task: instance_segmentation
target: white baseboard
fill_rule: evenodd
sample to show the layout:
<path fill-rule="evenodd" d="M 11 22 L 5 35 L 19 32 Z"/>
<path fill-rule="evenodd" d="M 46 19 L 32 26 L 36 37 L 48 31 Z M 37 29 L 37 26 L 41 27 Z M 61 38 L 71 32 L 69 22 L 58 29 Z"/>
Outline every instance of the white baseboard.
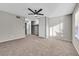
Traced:
<path fill-rule="evenodd" d="M 11 39 L 6 39 L 0 40 L 0 43 L 9 41 L 13 40 L 22 39 L 20 38 L 25 38 L 25 36 L 18 36 L 20 37 L 16 37 Z"/>

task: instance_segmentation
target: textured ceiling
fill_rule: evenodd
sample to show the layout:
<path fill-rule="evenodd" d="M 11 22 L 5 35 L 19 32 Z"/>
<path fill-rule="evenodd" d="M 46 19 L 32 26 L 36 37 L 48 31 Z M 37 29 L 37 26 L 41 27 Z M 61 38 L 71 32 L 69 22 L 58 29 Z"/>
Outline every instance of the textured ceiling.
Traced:
<path fill-rule="evenodd" d="M 74 3 L 0 3 L 0 10 L 3 11 L 17 15 L 25 17 L 31 17 L 27 15 L 29 14 L 27 13 L 30 13 L 30 10 L 29 12 L 27 8 L 30 8 L 34 10 L 34 9 L 38 9 L 37 10 L 41 8 L 44 9 L 40 12 L 44 14 L 44 16 L 51 17 L 56 17 L 65 15 L 69 14 L 73 14 L 72 13 L 74 9 L 76 4 Z"/>

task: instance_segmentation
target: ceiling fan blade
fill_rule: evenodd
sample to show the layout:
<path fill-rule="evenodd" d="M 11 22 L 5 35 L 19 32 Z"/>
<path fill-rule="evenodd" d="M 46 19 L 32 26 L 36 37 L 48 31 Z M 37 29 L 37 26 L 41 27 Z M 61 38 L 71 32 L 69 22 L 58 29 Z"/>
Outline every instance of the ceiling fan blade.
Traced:
<path fill-rule="evenodd" d="M 28 10 L 29 10 L 34 13 L 35 13 L 32 9 L 28 8 Z"/>
<path fill-rule="evenodd" d="M 40 9 L 36 12 L 38 13 L 44 9 Z"/>
<path fill-rule="evenodd" d="M 39 13 L 36 15 L 45 15 L 40 13 Z"/>
<path fill-rule="evenodd" d="M 28 15 L 35 15 L 33 13 L 29 13 Z"/>

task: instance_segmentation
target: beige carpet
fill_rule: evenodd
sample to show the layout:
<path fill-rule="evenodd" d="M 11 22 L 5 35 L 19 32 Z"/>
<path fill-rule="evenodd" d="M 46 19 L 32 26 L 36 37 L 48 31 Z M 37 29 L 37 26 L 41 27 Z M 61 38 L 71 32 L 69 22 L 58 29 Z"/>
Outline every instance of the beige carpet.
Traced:
<path fill-rule="evenodd" d="M 39 38 L 36 36 L 27 36 L 26 38 L 22 39 L 20 39 L 12 41 L 1 43 L 0 44 L 0 55 L 3 56 L 38 56 L 36 55 L 41 56 L 77 56 L 78 55 L 77 52 L 73 46 L 71 42 L 66 42 L 61 40 L 53 39 L 48 39 L 50 40 L 47 39 Z"/>

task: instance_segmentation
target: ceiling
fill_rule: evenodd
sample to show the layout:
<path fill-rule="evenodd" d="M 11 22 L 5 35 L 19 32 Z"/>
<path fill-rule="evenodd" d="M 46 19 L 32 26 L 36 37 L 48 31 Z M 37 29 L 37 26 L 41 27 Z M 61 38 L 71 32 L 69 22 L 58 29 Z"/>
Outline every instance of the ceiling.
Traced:
<path fill-rule="evenodd" d="M 30 13 L 30 10 L 29 12 L 27 8 L 30 8 L 34 10 L 34 9 L 38 9 L 37 10 L 41 8 L 44 9 L 40 12 L 44 14 L 44 16 L 51 17 L 56 17 L 65 15 L 69 14 L 73 14 L 72 13 L 74 9 L 76 4 L 74 3 L 0 3 L 0 10 L 3 11 L 17 15 L 25 17 L 31 17 L 27 15 L 29 14 L 27 13 Z"/>

